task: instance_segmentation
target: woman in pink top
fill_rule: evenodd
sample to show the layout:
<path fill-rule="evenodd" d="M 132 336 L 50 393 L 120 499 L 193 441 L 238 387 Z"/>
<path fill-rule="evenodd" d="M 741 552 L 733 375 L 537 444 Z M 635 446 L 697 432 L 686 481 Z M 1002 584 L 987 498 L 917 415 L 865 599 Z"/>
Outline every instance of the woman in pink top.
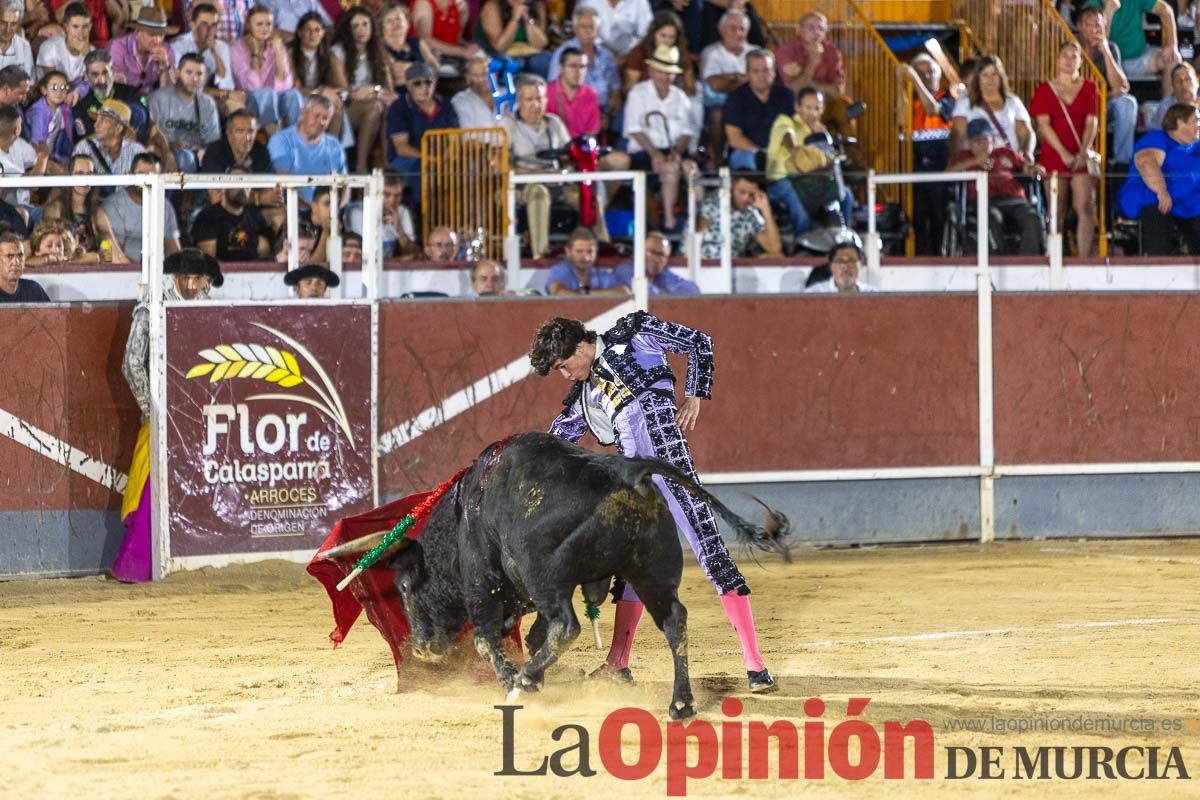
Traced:
<path fill-rule="evenodd" d="M 295 89 L 289 56 L 280 35 L 274 27 L 272 11 L 259 4 L 251 10 L 246 20 L 242 36 L 230 45 L 231 69 L 236 87 L 246 92 L 248 109 L 258 118 L 260 125 L 271 135 L 280 124 L 285 127 L 295 124 L 299 117 L 302 101 L 300 93 Z"/>
<path fill-rule="evenodd" d="M 1029 109 L 1036 123 L 1042 144 L 1039 161 L 1048 174 L 1058 173 L 1064 189 L 1068 187 L 1073 206 L 1077 215 L 1076 247 L 1078 256 L 1091 256 L 1095 237 L 1096 215 L 1096 181 L 1089 176 L 1087 166 L 1087 151 L 1092 148 L 1098 132 L 1098 93 L 1094 83 L 1083 78 L 1081 72 L 1083 57 L 1078 43 L 1073 40 L 1060 48 L 1057 56 L 1055 77 L 1039 86 L 1035 91 Z M 1059 192 L 1058 219 L 1064 219 L 1067 191 Z"/>

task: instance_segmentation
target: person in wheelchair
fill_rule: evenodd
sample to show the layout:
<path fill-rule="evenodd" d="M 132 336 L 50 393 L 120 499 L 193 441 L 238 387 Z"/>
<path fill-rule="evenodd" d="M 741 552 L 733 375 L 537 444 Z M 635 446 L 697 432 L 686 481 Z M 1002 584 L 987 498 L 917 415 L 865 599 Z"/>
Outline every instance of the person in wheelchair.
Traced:
<path fill-rule="evenodd" d="M 829 207 L 837 204 L 847 227 L 853 207 L 853 196 L 848 188 L 840 193 L 834 163 L 837 153 L 832 139 L 822 121 L 824 99 L 820 90 L 805 86 L 796 96 L 794 116 L 779 115 L 775 120 L 768 141 L 766 175 L 770 200 L 785 204 L 795 234 L 805 233 L 813 228 L 813 217 L 821 218 Z"/>
<path fill-rule="evenodd" d="M 989 240 L 989 252 L 1001 255 L 1017 254 L 1022 255 L 1035 255 L 1044 252 L 1044 228 L 1041 218 L 1033 207 L 1016 176 L 1044 177 L 1044 170 L 1038 165 L 1029 162 L 1020 154 L 1008 147 L 993 147 L 994 126 L 986 119 L 973 119 L 967 126 L 967 150 L 960 151 L 951 158 L 947 171 L 981 170 L 988 172 Z M 1005 229 L 1015 230 L 1018 234 L 1015 249 L 1005 243 Z M 974 203 L 976 196 L 974 182 L 967 182 L 968 203 Z"/>

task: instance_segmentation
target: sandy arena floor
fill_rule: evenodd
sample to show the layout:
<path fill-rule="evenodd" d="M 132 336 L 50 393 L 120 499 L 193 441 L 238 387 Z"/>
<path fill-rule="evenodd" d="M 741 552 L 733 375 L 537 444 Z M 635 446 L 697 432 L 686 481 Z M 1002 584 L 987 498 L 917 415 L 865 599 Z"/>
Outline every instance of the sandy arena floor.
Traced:
<path fill-rule="evenodd" d="M 666 797 L 666 757 L 651 778 L 629 783 L 606 774 L 596 752 L 601 721 L 622 706 L 642 706 L 661 718 L 668 701 L 670 669 L 665 644 L 646 619 L 634 653 L 634 687 L 598 685 L 580 677 L 600 661 L 587 629 L 516 718 L 516 766 L 525 770 L 564 745 L 550 740 L 554 727 L 576 722 L 591 733 L 590 755 L 597 777 L 501 777 L 501 690 L 467 653 L 456 667 L 405 666 L 401 695 L 385 643 L 363 618 L 339 650 L 327 646 L 332 622 L 324 590 L 296 564 L 267 564 L 178 574 L 156 585 L 126 586 L 98 578 L 0 583 L 0 798 L 417 798 Z M 743 565 L 752 585 L 764 652 L 783 689 L 770 697 L 747 697 L 735 639 L 712 592 L 694 564 L 686 571 L 683 599 L 690 611 L 691 667 L 701 717 L 719 724 L 721 700 L 735 693 L 747 702 L 741 719 L 805 721 L 804 699 L 823 698 L 827 732 L 844 719 L 847 697 L 872 698 L 863 718 L 880 728 L 884 720 L 927 720 L 935 730 L 935 779 L 882 781 L 882 764 L 871 779 L 852 784 L 827 772 L 822 780 L 691 780 L 689 797 L 863 797 L 943 796 L 1200 797 L 1200 667 L 1197 660 L 1200 541 L 1042 542 L 802 552 L 796 564 Z M 1014 746 L 1144 746 L 1179 747 L 1191 780 L 1011 780 Z M 1005 747 L 1003 780 L 947 780 L 946 746 Z M 1156 727 L 1154 732 L 961 732 L 950 727 L 995 717 L 1007 726 L 1087 719 Z"/>

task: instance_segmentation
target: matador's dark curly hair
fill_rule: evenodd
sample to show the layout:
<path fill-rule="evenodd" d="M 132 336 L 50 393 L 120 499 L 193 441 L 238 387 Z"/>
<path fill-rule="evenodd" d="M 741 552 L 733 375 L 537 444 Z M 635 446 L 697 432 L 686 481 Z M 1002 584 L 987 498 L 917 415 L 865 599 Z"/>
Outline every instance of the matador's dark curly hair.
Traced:
<path fill-rule="evenodd" d="M 546 376 L 556 363 L 573 355 L 580 342 L 585 341 L 593 344 L 597 338 L 596 332 L 589 330 L 578 320 L 557 317 L 544 322 L 537 331 L 529 352 L 532 366 L 537 375 Z"/>

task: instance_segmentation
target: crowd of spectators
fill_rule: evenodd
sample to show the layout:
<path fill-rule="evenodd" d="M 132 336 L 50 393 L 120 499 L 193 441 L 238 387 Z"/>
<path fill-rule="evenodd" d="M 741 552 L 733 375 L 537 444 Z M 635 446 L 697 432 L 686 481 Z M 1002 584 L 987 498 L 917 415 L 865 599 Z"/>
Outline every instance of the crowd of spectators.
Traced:
<path fill-rule="evenodd" d="M 821 15 L 807 15 L 787 68 L 777 67 L 757 11 L 745 0 L 723 2 L 592 0 L 550 5 L 542 0 L 421 0 L 347 5 L 327 0 L 194 0 L 184 3 L 58 2 L 49 9 L 26 0 L 0 0 L 0 167 L 5 175 L 130 175 L 149 172 L 325 174 L 386 168 L 383 241 L 386 258 L 454 257 L 420 241 L 422 141 L 431 129 L 497 127 L 507 132 L 510 162 L 516 172 L 559 168 L 573 139 L 598 135 L 611 145 L 594 164 L 599 171 L 637 169 L 652 173 L 652 222 L 670 244 L 683 234 L 684 178 L 698 169 L 728 162 L 747 170 L 735 193 L 734 238 L 742 249 L 780 254 L 770 200 L 786 206 L 793 229 L 809 225 L 786 168 L 768 184 L 750 173 L 765 169 L 769 135 L 776 118 L 796 112 L 791 84 L 839 91 L 842 67 Z M 137 262 L 141 251 L 141 190 L 81 187 L 9 190 L 0 201 L 0 222 L 25 241 L 30 265 L 61 259 L 84 262 Z M 222 260 L 282 259 L 287 248 L 282 191 L 171 191 L 164 221 L 166 253 L 193 246 Z M 605 210 L 615 186 L 563 187 L 556 184 L 522 185 L 520 221 L 525 251 L 536 259 L 551 253 L 551 231 L 586 226 L 602 244 L 609 239 Z M 320 192 L 302 191 L 301 249 L 307 260 L 326 258 L 331 215 L 340 213 L 344 231 L 362 237 L 362 198 L 343 195 L 339 209 L 322 209 Z M 498 114 L 491 58 L 504 55 L 519 70 L 511 109 Z M 52 235 L 46 253 L 37 253 L 31 237 L 40 224 L 54 219 L 71 228 L 71 242 Z M 703 197 L 706 249 L 720 236 L 713 197 Z M 556 216 L 561 206 L 577 209 L 565 222 Z M 805 147 L 787 136 L 787 153 Z"/>
<path fill-rule="evenodd" d="M 1194 117 L 1200 107 L 1195 66 L 1182 59 L 1175 7 L 1162 0 L 1108 0 L 1075 4 L 1074 37 L 1058 49 L 1053 73 L 1024 101 L 1013 90 L 1000 58 L 988 55 L 951 65 L 937 47 L 898 68 L 903 87 L 902 103 L 911 103 L 914 164 L 919 171 L 982 169 L 990 171 L 991 245 L 994 252 L 1028 254 L 1042 252 L 1050 218 L 1057 218 L 1071 254 L 1087 256 L 1098 253 L 1097 222 L 1105 214 L 1110 227 L 1135 232 L 1116 239 L 1127 255 L 1200 254 L 1200 209 L 1196 202 L 1199 145 Z M 918 253 L 938 254 L 950 225 L 945 211 L 953 193 L 946 185 L 920 184 L 914 189 L 914 223 Z M 1108 147 L 1100 153 L 1100 89 L 1104 89 Z M 1057 175 L 1059 208 L 1051 210 L 1044 178 Z M 1109 208 L 1100 208 L 1097 199 L 1100 180 L 1108 180 Z M 1148 17 L 1154 17 L 1160 35 L 1156 45 L 1148 40 Z M 1194 30 L 1190 13 L 1179 20 Z M 1087 61 L 1097 69 L 1098 83 L 1087 66 Z"/>
<path fill-rule="evenodd" d="M 5 175 L 112 175 L 154 172 L 325 174 L 386 168 L 382 241 L 386 258 L 450 260 L 466 252 L 437 229 L 421 242 L 421 179 L 423 141 L 431 130 L 500 127 L 506 132 L 512 171 L 536 173 L 571 166 L 579 137 L 597 136 L 609 146 L 593 159 L 596 171 L 643 170 L 649 177 L 650 257 L 684 236 L 687 177 L 725 164 L 735 168 L 727 243 L 735 255 L 785 256 L 799 236 L 833 217 L 850 226 L 856 197 L 836 175 L 834 140 L 849 126 L 847 66 L 822 13 L 801 15 L 790 38 L 774 39 L 749 0 L 481 0 L 343 3 L 330 0 L 199 0 L 160 5 L 123 2 L 0 0 L 0 167 Z M 1175 242 L 1200 245 L 1191 168 L 1198 89 L 1195 68 L 1181 59 L 1173 9 L 1161 0 L 1111 0 L 1077 10 L 1074 39 L 1059 49 L 1052 74 L 1026 100 L 1014 93 L 1000 58 L 986 55 L 953 65 L 938 51 L 901 64 L 902 104 L 912 104 L 912 139 L 917 170 L 985 169 L 991 173 L 993 248 L 1025 255 L 1044 251 L 1048 198 L 1035 187 L 1047 175 L 1060 176 L 1058 220 L 1069 220 L 1073 252 L 1096 253 L 1098 171 L 1134 173 L 1115 205 L 1141 226 L 1144 252 L 1171 252 Z M 76 187 L 7 190 L 0 199 L 0 226 L 21 238 L 28 265 L 139 261 L 141 246 L 141 189 Z M 609 238 L 607 210 L 618 188 L 600 181 L 584 188 L 544 182 L 519 186 L 519 226 L 524 252 L 537 259 L 553 254 L 556 236 L 571 231 L 545 289 L 550 293 L 627 291 L 621 269 L 591 269 Z M 171 192 L 165 214 L 165 253 L 192 246 L 223 261 L 287 260 L 282 191 L 232 189 Z M 362 199 L 351 193 L 331 209 L 329 191 L 302 191 L 301 251 L 305 262 L 328 263 L 332 218 L 340 215 L 346 254 L 361 251 Z M 953 190 L 931 183 L 917 188 L 913 222 L 919 253 L 941 252 Z M 724 245 L 717 192 L 699 191 L 697 228 L 702 256 L 716 257 Z M 1140 115 L 1130 81 L 1161 81 L 1162 98 L 1153 114 Z M 1098 155 L 1100 92 L 1084 65 L 1095 63 L 1104 82 L 1110 149 Z M 506 76 L 492 73 L 499 56 L 517 73 L 509 110 L 497 113 Z M 1143 25 L 1147 13 L 1159 19 L 1162 39 L 1152 47 Z M 659 292 L 684 286 L 661 270 L 650 278 Z M 504 281 L 502 272 L 478 277 L 479 288 Z"/>

